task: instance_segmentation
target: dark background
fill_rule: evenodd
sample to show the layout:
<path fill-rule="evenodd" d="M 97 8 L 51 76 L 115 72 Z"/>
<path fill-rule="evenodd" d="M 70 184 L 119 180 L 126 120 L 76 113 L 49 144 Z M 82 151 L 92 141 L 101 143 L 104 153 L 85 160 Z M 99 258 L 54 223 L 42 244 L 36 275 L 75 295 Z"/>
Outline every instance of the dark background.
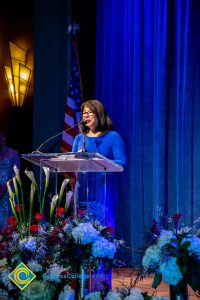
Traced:
<path fill-rule="evenodd" d="M 74 22 L 80 24 L 80 31 L 77 36 L 78 46 L 78 51 L 82 82 L 84 100 L 94 98 L 95 61 L 96 1 L 85 0 L 85 1 L 50 0 L 44 3 L 36 0 L 27 1 L 21 0 L 22 1 L 3 2 L 1 6 L 0 17 L 0 127 L 0 131 L 4 131 L 7 135 L 9 146 L 18 150 L 20 154 L 30 152 L 41 142 L 58 131 L 62 131 L 62 126 L 64 119 L 64 114 L 70 74 L 70 48 L 71 38 L 67 31 L 68 25 Z M 28 62 L 33 70 L 29 91 L 24 103 L 24 107 L 12 107 L 9 93 L 4 71 L 4 65 L 10 65 L 9 48 L 9 40 L 28 51 Z M 51 116 L 58 106 L 57 114 L 53 114 L 53 124 L 50 122 Z M 54 97 L 51 108 L 50 102 L 52 94 Z M 54 142 L 59 144 L 59 139 Z"/>

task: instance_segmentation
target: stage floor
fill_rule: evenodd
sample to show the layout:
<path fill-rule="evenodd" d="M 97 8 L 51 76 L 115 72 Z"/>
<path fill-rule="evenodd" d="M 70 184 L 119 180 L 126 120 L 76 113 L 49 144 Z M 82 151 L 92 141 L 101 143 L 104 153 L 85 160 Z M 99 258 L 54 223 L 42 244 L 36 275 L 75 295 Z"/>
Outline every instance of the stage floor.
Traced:
<path fill-rule="evenodd" d="M 122 286 L 122 284 L 127 285 L 125 286 L 130 286 L 132 269 L 126 268 L 119 270 L 119 274 L 117 274 L 113 272 L 113 276 L 112 280 L 113 290 L 117 288 L 118 287 Z M 137 285 L 136 283 L 136 287 L 140 288 L 142 291 L 143 292 L 148 292 L 149 295 L 152 295 L 155 291 L 152 287 L 151 289 L 151 285 L 153 281 L 153 276 L 150 276 L 145 278 L 141 281 L 138 281 Z M 157 289 L 157 293 L 156 296 L 170 297 L 169 296 L 169 288 L 167 284 L 163 282 L 162 283 Z M 195 295 L 193 291 L 189 288 L 189 290 L 190 300 L 196 300 L 200 299 L 200 298 Z M 132 276 L 133 281 L 136 277 Z"/>

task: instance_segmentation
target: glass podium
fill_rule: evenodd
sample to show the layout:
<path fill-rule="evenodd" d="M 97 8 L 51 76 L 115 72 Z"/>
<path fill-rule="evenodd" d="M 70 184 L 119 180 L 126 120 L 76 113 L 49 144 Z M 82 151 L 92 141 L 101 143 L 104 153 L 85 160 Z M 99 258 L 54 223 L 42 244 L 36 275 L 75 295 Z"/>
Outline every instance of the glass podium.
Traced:
<path fill-rule="evenodd" d="M 54 179 L 54 193 L 56 193 L 58 183 L 57 177 L 59 173 L 76 173 L 77 180 L 76 181 L 76 185 L 74 193 L 74 216 L 77 217 L 77 207 L 81 210 L 86 211 L 91 218 L 92 219 L 97 219 L 104 224 L 106 223 L 106 216 L 110 206 L 106 204 L 109 201 L 107 187 L 110 180 L 110 173 L 123 172 L 123 167 L 106 158 L 98 153 L 77 152 L 75 153 L 71 152 L 67 153 L 48 153 L 34 152 L 27 154 L 22 154 L 22 158 L 30 162 L 34 165 L 40 166 L 40 191 L 42 192 L 44 172 L 42 167 L 48 167 Z"/>

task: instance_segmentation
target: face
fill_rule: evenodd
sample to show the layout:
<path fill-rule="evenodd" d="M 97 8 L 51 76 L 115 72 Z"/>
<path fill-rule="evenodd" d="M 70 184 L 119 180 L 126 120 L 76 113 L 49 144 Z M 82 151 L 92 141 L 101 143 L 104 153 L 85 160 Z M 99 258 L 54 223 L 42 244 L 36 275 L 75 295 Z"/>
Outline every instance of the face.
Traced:
<path fill-rule="evenodd" d="M 85 126 L 87 126 L 89 129 L 93 130 L 95 127 L 95 122 L 96 118 L 95 114 L 91 111 L 89 107 L 85 106 L 84 107 L 82 114 L 82 120 L 87 122 Z"/>
<path fill-rule="evenodd" d="M 6 138 L 4 134 L 0 134 L 0 147 L 5 147 L 6 145 Z"/>

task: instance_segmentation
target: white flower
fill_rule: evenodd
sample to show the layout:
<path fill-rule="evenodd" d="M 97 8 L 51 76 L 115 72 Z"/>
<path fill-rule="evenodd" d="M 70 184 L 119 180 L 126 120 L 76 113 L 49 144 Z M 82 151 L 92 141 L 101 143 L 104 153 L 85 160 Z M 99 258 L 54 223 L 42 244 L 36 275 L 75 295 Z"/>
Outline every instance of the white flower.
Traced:
<path fill-rule="evenodd" d="M 66 270 L 61 266 L 56 263 L 55 263 L 51 265 L 49 269 L 48 268 L 46 272 L 43 276 L 43 278 L 49 281 L 61 282 L 60 281 L 60 273 Z"/>
<path fill-rule="evenodd" d="M 16 165 L 14 165 L 13 169 L 16 176 L 16 178 L 19 184 L 21 182 L 19 169 L 18 169 Z"/>
<path fill-rule="evenodd" d="M 141 293 L 143 292 L 139 289 L 137 288 L 132 288 L 130 291 L 130 295 L 128 296 L 129 298 L 127 299 L 134 300 L 143 300 L 144 298 Z"/>
<path fill-rule="evenodd" d="M 121 300 L 122 298 L 120 293 L 116 291 L 109 291 L 107 294 L 106 298 L 104 299 L 107 300 Z"/>
<path fill-rule="evenodd" d="M 66 202 L 65 206 L 66 210 L 66 212 L 69 207 L 72 199 L 73 193 L 72 191 L 68 191 L 70 192 L 66 193 Z"/>
<path fill-rule="evenodd" d="M 130 295 L 127 296 L 123 299 L 126 300 L 124 299 L 129 300 L 144 300 L 144 298 L 142 294 L 141 295 L 141 290 L 137 288 L 132 288 L 130 291 Z"/>
<path fill-rule="evenodd" d="M 93 242 L 97 240 L 99 235 L 99 231 L 98 231 L 93 227 L 91 223 L 80 223 L 78 226 L 72 229 L 72 235 L 74 238 L 76 242 L 80 242 L 82 244 L 88 244 Z"/>
<path fill-rule="evenodd" d="M 160 262 L 160 248 L 159 248 L 156 246 L 150 246 L 150 247 L 146 249 L 145 255 L 144 255 L 142 260 L 142 264 L 144 268 L 152 268 L 153 270 L 157 269 Z"/>
<path fill-rule="evenodd" d="M 168 261 L 165 262 L 160 264 L 159 268 L 159 272 L 162 274 L 163 278 L 164 281 L 166 282 L 170 285 L 177 285 L 180 280 L 182 279 L 182 275 L 177 264 L 176 263 L 177 259 L 173 257 L 170 257 Z"/>
<path fill-rule="evenodd" d="M 5 286 L 9 286 L 8 285 L 10 281 L 10 278 L 9 280 L 8 276 L 10 273 L 11 272 L 7 269 L 3 269 L 3 271 L 1 268 L 0 276 L 0 280 Z"/>
<path fill-rule="evenodd" d="M 192 227 L 184 226 L 186 227 L 184 227 L 179 230 L 177 230 L 177 233 L 180 234 L 188 233 L 192 231 Z"/>
<path fill-rule="evenodd" d="M 68 285 L 67 284 L 64 288 L 64 290 L 60 292 L 58 299 L 59 300 L 74 300 L 75 294 L 73 289 Z"/>
<path fill-rule="evenodd" d="M 37 261 L 33 259 L 34 260 L 29 260 L 27 263 L 28 267 L 32 270 L 31 271 L 35 272 L 39 272 L 42 271 L 42 267 Z"/>
<path fill-rule="evenodd" d="M 36 188 L 37 186 L 37 185 L 34 175 L 33 171 L 25 170 L 25 173 L 27 176 L 35 186 Z"/>
<path fill-rule="evenodd" d="M 1 259 L 0 260 L 0 267 L 6 266 L 7 262 L 7 259 L 5 258 Z"/>
<path fill-rule="evenodd" d="M 162 230 L 158 240 L 158 244 L 157 242 L 158 247 L 162 248 L 162 247 L 168 243 L 170 243 L 170 241 L 174 234 L 173 231 L 166 230 Z"/>
<path fill-rule="evenodd" d="M 113 259 L 116 251 L 116 247 L 115 245 L 104 238 L 102 237 L 101 237 L 93 243 L 92 248 L 92 254 L 94 257 L 98 257 L 103 258 L 107 256 L 108 258 Z"/>
<path fill-rule="evenodd" d="M 43 167 L 43 168 L 45 175 L 46 179 L 45 180 L 45 187 L 48 187 L 50 174 L 50 169 L 47 167 Z"/>
<path fill-rule="evenodd" d="M 101 293 L 99 292 L 93 292 L 91 293 L 90 293 L 84 297 L 84 300 L 102 300 Z"/>
<path fill-rule="evenodd" d="M 10 291 L 10 290 L 14 289 L 14 287 L 11 282 L 11 281 L 8 276 L 9 275 L 11 271 L 7 269 L 1 269 L 0 274 L 0 282 L 2 282 L 6 288 Z M 0 298 L 1 300 L 1 296 Z"/>
<path fill-rule="evenodd" d="M 169 298 L 156 296 L 157 297 L 152 297 L 152 300 L 169 300 Z"/>
<path fill-rule="evenodd" d="M 65 188 L 70 179 L 64 179 L 61 186 L 60 190 L 59 197 L 62 198 L 64 191 Z"/>
<path fill-rule="evenodd" d="M 11 197 L 11 200 L 14 196 L 14 194 L 11 188 L 9 180 L 7 183 L 7 187 L 10 199 Z"/>
<path fill-rule="evenodd" d="M 58 194 L 57 194 L 53 196 L 51 202 L 50 207 L 51 205 L 51 210 L 55 210 L 54 209 L 57 203 L 58 198 Z"/>

